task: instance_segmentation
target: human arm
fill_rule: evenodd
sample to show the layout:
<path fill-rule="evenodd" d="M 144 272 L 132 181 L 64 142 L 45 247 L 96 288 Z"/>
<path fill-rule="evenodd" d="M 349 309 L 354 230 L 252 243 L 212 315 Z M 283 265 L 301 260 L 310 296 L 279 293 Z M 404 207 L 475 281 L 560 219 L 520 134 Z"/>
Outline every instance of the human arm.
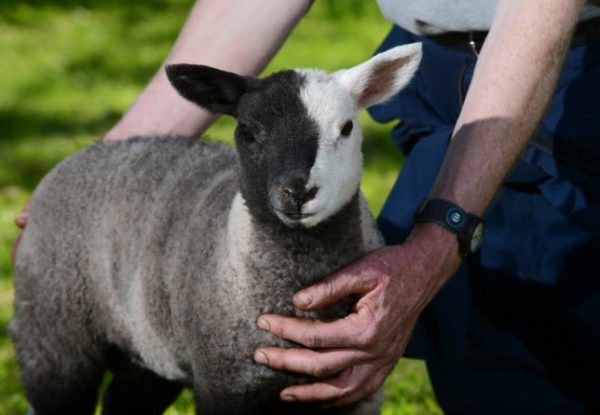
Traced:
<path fill-rule="evenodd" d="M 165 65 L 171 63 L 188 63 L 208 65 L 246 75 L 257 75 L 266 65 L 280 47 L 298 21 L 307 12 L 312 0 L 293 0 L 283 2 L 279 0 L 198 0 L 192 10 L 167 59 L 121 120 L 107 133 L 105 140 L 116 140 L 142 134 L 186 135 L 191 136 L 198 135 L 210 126 L 215 117 L 206 111 L 180 97 L 168 81 L 164 69 Z"/>
<path fill-rule="evenodd" d="M 348 404 L 373 392 L 403 353 L 418 315 L 455 271 L 461 262 L 455 236 L 435 224 L 423 224 L 415 226 L 405 244 L 381 249 L 296 295 L 294 300 L 299 309 L 313 309 L 350 294 L 358 295 L 359 299 L 353 311 L 347 318 L 328 323 L 266 315 L 259 320 L 268 324 L 271 333 L 290 339 L 318 350 L 282 349 L 261 349 L 255 357 L 259 360 L 266 358 L 271 366 L 319 376 L 323 379 L 310 385 L 289 387 L 282 392 L 282 397 L 299 400 L 330 400 L 336 405 Z M 446 156 L 430 197 L 450 200 L 472 213 L 482 215 L 539 122 L 552 95 L 569 42 L 570 35 L 585 2 L 566 0 L 547 2 L 540 0 L 504 1 L 499 2 L 494 22 L 479 58 L 473 80 Z M 313 299 L 310 306 L 304 306 L 300 298 L 307 295 Z"/>

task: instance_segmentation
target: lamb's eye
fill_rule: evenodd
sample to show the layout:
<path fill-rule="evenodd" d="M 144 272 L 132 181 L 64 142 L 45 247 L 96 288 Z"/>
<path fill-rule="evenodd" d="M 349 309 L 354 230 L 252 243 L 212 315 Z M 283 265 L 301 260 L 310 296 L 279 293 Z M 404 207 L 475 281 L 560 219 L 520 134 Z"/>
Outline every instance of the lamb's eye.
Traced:
<path fill-rule="evenodd" d="M 241 137 L 246 141 L 254 141 L 254 137 L 248 125 L 240 122 L 237 127 L 238 132 Z"/>
<path fill-rule="evenodd" d="M 349 137 L 350 133 L 351 134 L 353 127 L 353 122 L 350 120 L 348 120 L 343 126 L 341 130 L 341 136 L 344 137 Z"/>

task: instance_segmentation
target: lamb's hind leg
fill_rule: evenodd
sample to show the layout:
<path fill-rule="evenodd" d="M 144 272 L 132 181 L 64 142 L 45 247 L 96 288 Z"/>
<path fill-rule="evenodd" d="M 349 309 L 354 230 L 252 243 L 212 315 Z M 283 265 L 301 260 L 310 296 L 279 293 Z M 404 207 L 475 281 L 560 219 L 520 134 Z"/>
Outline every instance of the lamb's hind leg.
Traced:
<path fill-rule="evenodd" d="M 62 348 L 53 348 L 48 344 L 40 344 L 37 349 L 17 347 L 22 384 L 29 402 L 35 415 L 90 415 L 94 413 L 97 400 L 97 393 L 102 377 L 102 369 L 82 356 L 75 357 L 71 355 Z"/>
<path fill-rule="evenodd" d="M 18 295 L 15 299 L 15 314 L 10 326 L 9 331 L 13 339 L 19 365 L 21 381 L 27 397 L 36 415 L 64 415 L 75 414 L 80 415 L 93 414 L 97 400 L 97 392 L 100 385 L 104 369 L 98 347 L 89 331 L 62 316 L 56 317 L 59 313 L 52 313 L 39 305 L 46 299 L 33 299 Z"/>

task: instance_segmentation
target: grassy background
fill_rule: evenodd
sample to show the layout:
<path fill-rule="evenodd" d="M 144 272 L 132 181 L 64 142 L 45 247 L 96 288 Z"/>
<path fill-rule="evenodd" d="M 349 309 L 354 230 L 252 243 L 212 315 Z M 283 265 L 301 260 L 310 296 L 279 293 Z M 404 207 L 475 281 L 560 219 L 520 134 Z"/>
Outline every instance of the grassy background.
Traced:
<path fill-rule="evenodd" d="M 13 349 L 5 331 L 11 316 L 13 296 L 10 257 L 11 244 L 17 233 L 13 220 L 40 178 L 56 163 L 76 150 L 97 140 L 111 127 L 132 102 L 166 55 L 191 5 L 191 0 L 152 0 L 123 2 L 119 0 L 40 0 L 18 1 L 4 0 L 0 5 L 0 143 L 0 414 L 25 413 L 26 402 L 19 384 Z M 344 2 L 318 1 L 265 72 L 292 67 L 317 67 L 332 69 L 354 65 L 369 56 L 389 29 L 372 0 L 348 0 Z M 365 128 L 365 172 L 362 186 L 372 210 L 378 212 L 402 162 L 401 157 L 386 136 L 390 126 L 377 126 L 363 114 L 362 118 Z M 384 414 L 439 414 L 424 367 L 421 362 L 402 360 L 387 381 Z M 231 143 L 232 120 L 220 119 L 208 134 L 215 139 Z M 171 415 L 193 413 L 191 395 L 186 391 L 169 411 Z"/>

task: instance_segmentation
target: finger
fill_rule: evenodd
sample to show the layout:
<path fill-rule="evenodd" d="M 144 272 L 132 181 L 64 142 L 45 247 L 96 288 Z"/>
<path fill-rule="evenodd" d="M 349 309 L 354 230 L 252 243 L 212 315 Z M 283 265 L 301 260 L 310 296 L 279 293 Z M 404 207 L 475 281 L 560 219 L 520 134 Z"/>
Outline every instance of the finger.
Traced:
<path fill-rule="evenodd" d="M 291 386 L 283 390 L 280 394 L 281 399 L 285 401 L 296 401 L 309 402 L 322 401 L 334 403 L 350 395 L 353 391 L 353 384 L 362 382 L 362 376 L 359 378 L 362 373 L 357 373 L 356 366 L 347 369 L 342 372 L 336 377 L 309 384 Z"/>
<path fill-rule="evenodd" d="M 257 349 L 254 355 L 255 362 L 267 365 L 275 369 L 305 374 L 319 378 L 331 376 L 361 362 L 366 358 L 365 354 L 357 350 L 351 349 L 332 349 L 316 351 L 308 349 L 288 349 L 269 347 Z"/>
<path fill-rule="evenodd" d="M 28 215 L 29 211 L 31 198 L 28 198 L 23 208 L 15 220 L 15 222 L 16 226 L 22 229 L 26 227 L 28 219 Z"/>
<path fill-rule="evenodd" d="M 342 319 L 326 322 L 311 319 L 290 317 L 270 314 L 260 316 L 257 321 L 258 327 L 269 332 L 278 337 L 292 341 L 313 349 L 318 348 L 351 348 L 360 346 L 362 343 L 358 340 L 362 339 L 363 327 L 355 321 L 351 320 L 354 315 L 350 315 Z"/>
<path fill-rule="evenodd" d="M 294 402 L 337 402 L 350 392 L 339 381 L 337 377 L 336 378 L 319 381 L 309 384 L 292 386 L 285 389 L 280 393 L 280 397 L 283 401 Z"/>
<path fill-rule="evenodd" d="M 28 218 L 28 211 L 23 211 L 19 213 L 19 214 L 15 219 L 15 225 L 21 229 L 23 229 L 26 227 Z"/>
<path fill-rule="evenodd" d="M 300 291 L 294 295 L 294 303 L 299 309 L 308 310 L 315 310 L 334 303 L 351 295 L 362 294 L 370 291 L 377 285 L 377 281 L 364 272 L 364 265 L 358 260 L 348 266 L 316 283 L 311 286 Z"/>
<path fill-rule="evenodd" d="M 338 407 L 347 406 L 357 402 L 370 396 L 374 395 L 384 382 L 387 376 L 393 367 L 394 366 L 381 368 L 376 373 L 365 378 L 364 382 L 345 396 L 333 402 L 327 406 Z"/>
<path fill-rule="evenodd" d="M 349 405 L 374 394 L 382 383 L 389 369 L 379 369 L 370 364 L 351 367 L 345 370 L 336 377 L 311 384 L 291 386 L 283 390 L 280 394 L 281 399 L 285 401 L 295 401 L 310 402 L 321 401 L 330 402 L 329 406 L 344 406 Z"/>
<path fill-rule="evenodd" d="M 19 233 L 13 244 L 11 252 L 11 257 L 13 266 L 13 268 L 16 262 L 16 258 L 18 249 L 22 236 L 22 232 L 19 232 Z"/>

